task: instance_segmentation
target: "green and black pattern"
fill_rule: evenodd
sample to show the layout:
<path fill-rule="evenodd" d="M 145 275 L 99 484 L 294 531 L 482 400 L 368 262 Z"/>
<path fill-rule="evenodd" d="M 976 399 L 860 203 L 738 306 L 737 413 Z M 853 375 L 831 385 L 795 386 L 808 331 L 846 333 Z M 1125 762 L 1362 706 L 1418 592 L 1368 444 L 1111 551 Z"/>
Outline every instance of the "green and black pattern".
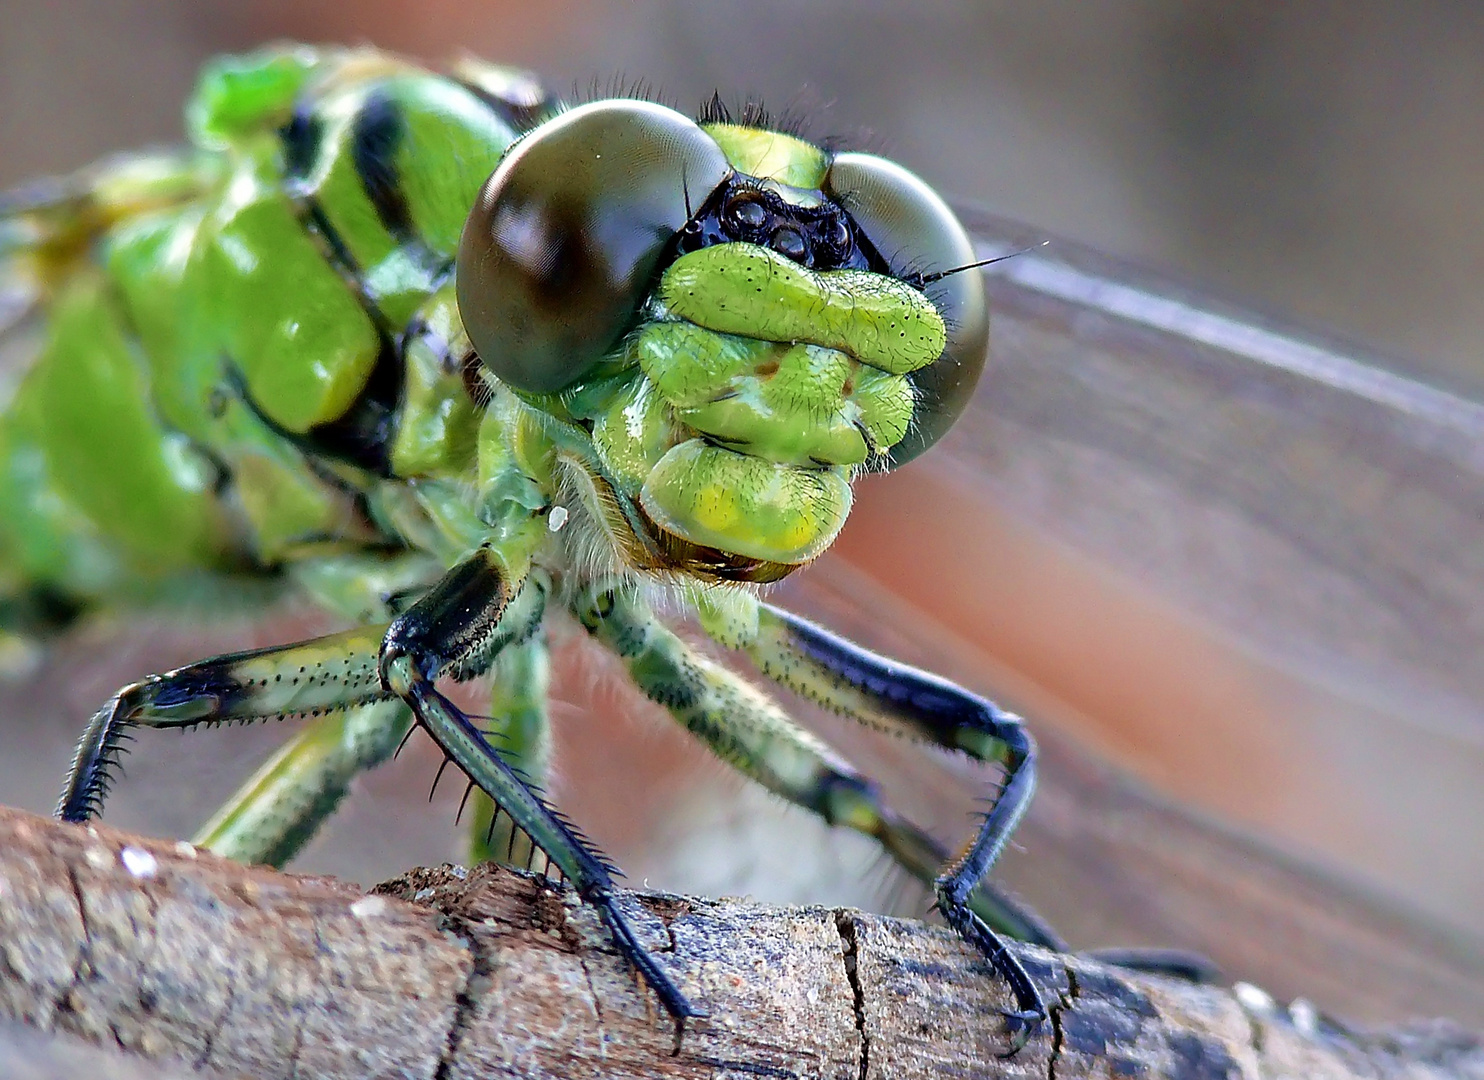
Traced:
<path fill-rule="evenodd" d="M 204 828 L 196 840 L 237 859 L 284 863 L 334 809 L 354 775 L 387 759 L 416 724 L 471 781 L 475 857 L 545 860 L 597 908 L 621 949 L 677 1022 L 704 1014 L 667 965 L 644 950 L 614 896 L 615 868 L 541 794 L 549 751 L 545 614 L 565 608 L 623 661 L 637 685 L 722 758 L 780 796 L 869 836 L 935 891 L 941 912 L 1011 982 L 1013 1051 L 1047 1015 L 1040 993 L 995 930 L 1055 945 L 1051 931 L 982 884 L 1032 794 L 1036 748 L 1018 719 L 952 684 L 884 660 L 761 602 L 759 591 L 824 552 L 849 514 L 855 477 L 907 462 L 942 436 L 963 409 L 983 363 L 988 319 L 970 241 L 945 203 L 912 174 L 873 155 L 823 150 L 750 110 L 736 122 L 714 102 L 697 121 L 651 102 L 615 98 L 564 109 L 523 73 L 467 61 L 439 74 L 376 51 L 281 47 L 210 64 L 188 109 L 189 147 L 114 160 L 0 201 L 0 280 L 23 304 L 10 332 L 34 344 L 34 360 L 0 418 L 0 634 L 33 637 L 92 609 L 159 596 L 194 580 L 272 581 L 308 596 L 354 628 L 314 640 L 210 659 L 124 687 L 90 722 L 58 808 L 67 821 L 99 815 L 129 730 L 300 716 L 306 725 Z M 766 675 L 843 713 L 992 763 L 1004 773 L 977 838 L 956 858 L 884 803 L 879 788 L 742 678 L 686 645 L 649 610 L 657 590 L 691 603 L 716 641 L 749 654 Z M 491 722 L 474 722 L 442 694 L 437 680 L 492 675 Z"/>

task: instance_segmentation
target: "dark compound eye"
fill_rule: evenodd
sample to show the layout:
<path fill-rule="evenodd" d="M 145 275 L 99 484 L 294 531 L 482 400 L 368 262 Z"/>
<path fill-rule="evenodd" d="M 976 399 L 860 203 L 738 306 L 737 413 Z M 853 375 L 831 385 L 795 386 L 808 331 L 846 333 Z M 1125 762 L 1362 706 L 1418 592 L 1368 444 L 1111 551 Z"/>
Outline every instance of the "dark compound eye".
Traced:
<path fill-rule="evenodd" d="M 733 171 L 720 147 L 691 120 L 672 110 L 648 102 L 615 100 L 582 105 L 554 119 L 514 146 L 486 184 L 465 225 L 456 264 L 458 304 L 467 332 L 482 362 L 507 385 L 533 392 L 553 392 L 576 381 L 605 355 L 631 325 L 667 241 L 688 222 L 688 203 L 699 206 Z"/>
<path fill-rule="evenodd" d="M 807 259 L 809 252 L 808 246 L 803 236 L 797 229 L 790 226 L 784 226 L 776 230 L 771 237 L 770 246 L 773 250 L 796 262 L 803 263 Z"/>
<path fill-rule="evenodd" d="M 823 186 L 826 193 L 846 207 L 866 240 L 895 268 L 931 274 L 964 266 L 976 260 L 967 232 L 943 200 L 919 178 L 897 164 L 869 154 L 841 153 L 835 157 Z M 976 268 L 949 275 L 926 285 L 924 291 L 948 324 L 948 341 L 938 361 L 909 375 L 915 398 L 913 423 L 908 435 L 888 452 L 892 468 L 916 457 L 944 435 L 967 406 L 984 365 L 988 333 L 988 317 L 980 271 Z"/>

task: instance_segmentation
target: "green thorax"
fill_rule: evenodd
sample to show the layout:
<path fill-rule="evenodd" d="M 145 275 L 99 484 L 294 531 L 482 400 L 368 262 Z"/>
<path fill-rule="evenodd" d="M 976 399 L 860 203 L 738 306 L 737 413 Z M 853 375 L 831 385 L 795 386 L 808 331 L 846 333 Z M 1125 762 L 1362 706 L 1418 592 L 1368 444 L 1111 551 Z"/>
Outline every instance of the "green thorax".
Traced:
<path fill-rule="evenodd" d="M 375 53 L 293 48 L 219 60 L 207 69 L 189 112 L 194 139 L 221 178 L 202 199 L 127 221 L 106 238 L 103 258 L 129 306 L 151 370 L 150 386 L 162 420 L 220 457 L 233 472 L 236 498 L 258 557 L 271 563 L 336 535 L 354 542 L 367 528 L 352 521 L 341 485 L 323 483 L 308 459 L 325 455 L 352 486 L 365 486 L 374 476 L 465 475 L 473 469 L 478 415 L 459 370 L 468 355 L 450 289 L 454 248 L 473 195 L 518 133 L 512 123 L 478 94 L 476 78 L 499 82 L 499 69 L 467 67 L 464 83 Z M 336 431 L 375 416 L 376 407 L 387 415 L 359 460 Z"/>
<path fill-rule="evenodd" d="M 470 355 L 450 289 L 454 248 L 475 193 L 522 127 L 540 119 L 543 97 L 518 72 L 465 62 L 451 75 L 437 75 L 379 53 L 294 46 L 217 60 L 207 67 L 187 112 L 192 148 L 107 162 L 56 184 L 53 193 L 0 219 L 0 271 L 19 278 L 47 313 L 37 357 L 0 423 L 1 557 L 28 579 L 80 597 L 109 593 L 130 577 L 263 565 L 390 539 L 357 505 L 356 494 L 392 477 L 473 476 L 480 416 L 463 382 Z"/>
<path fill-rule="evenodd" d="M 623 562 L 634 568 L 725 579 L 772 580 L 823 552 L 846 519 L 853 477 L 880 464 L 913 422 L 912 375 L 944 352 L 944 321 L 923 293 L 887 275 L 848 269 L 815 272 L 754 244 L 721 243 L 682 255 L 665 268 L 623 339 L 600 365 L 558 393 L 534 396 L 491 385 L 468 340 L 454 299 L 454 260 L 465 219 L 486 179 L 519 136 L 551 111 L 532 82 L 509 70 L 464 62 L 449 77 L 373 52 L 287 47 L 213 62 L 188 110 L 192 150 L 122 162 L 91 175 L 87 214 L 66 202 L 71 229 L 51 227 L 65 242 L 33 248 L 53 336 L 22 396 L 72 420 L 68 432 L 21 422 L 41 406 L 16 408 L 2 437 L 18 445 L 10 463 L 39 462 L 0 503 L 33 509 L 42 490 L 55 505 L 31 533 L 95 537 L 147 564 L 170 567 L 265 565 L 389 539 L 456 548 L 486 528 L 498 534 L 550 506 L 576 469 Z M 797 137 L 722 122 L 703 129 L 748 181 L 793 206 L 821 207 L 830 155 Z M 107 371 L 80 372 L 80 334 L 107 343 Z M 52 575 L 77 580 L 114 574 L 96 561 Z M 414 491 L 421 524 L 387 485 Z M 108 390 L 64 399 L 80 377 Z"/>

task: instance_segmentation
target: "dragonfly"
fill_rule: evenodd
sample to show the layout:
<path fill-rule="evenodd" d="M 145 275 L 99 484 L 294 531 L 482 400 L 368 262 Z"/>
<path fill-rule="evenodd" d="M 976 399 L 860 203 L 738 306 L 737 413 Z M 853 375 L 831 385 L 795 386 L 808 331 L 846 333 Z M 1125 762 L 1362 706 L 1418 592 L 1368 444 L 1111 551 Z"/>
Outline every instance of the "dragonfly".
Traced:
<path fill-rule="evenodd" d="M 696 119 L 639 97 L 561 106 L 528 74 L 469 60 L 437 73 L 379 51 L 286 46 L 212 62 L 188 107 L 189 149 L 124 157 L 11 196 L 0 207 L 0 258 L 38 352 L 0 422 L 0 552 L 6 575 L 0 618 L 7 634 L 32 637 L 110 603 L 162 594 L 195 577 L 281 581 L 352 627 L 316 638 L 217 656 L 123 686 L 86 726 L 56 811 L 67 822 L 98 817 L 133 732 L 295 718 L 306 726 L 202 828 L 196 843 L 235 859 L 282 866 L 323 825 L 356 775 L 383 762 L 420 728 L 467 779 L 472 858 L 543 864 L 595 908 L 622 953 L 678 1025 L 707 1014 L 641 941 L 614 882 L 619 870 L 545 794 L 549 763 L 547 614 L 564 610 L 622 663 L 633 683 L 721 759 L 781 798 L 868 836 L 934 892 L 941 916 L 1006 979 L 1016 1006 L 1005 1013 L 1014 1054 L 1047 1020 L 1046 997 L 1002 936 L 1062 946 L 1045 922 L 984 882 L 1032 798 L 1037 747 L 1021 718 L 953 682 L 871 652 L 766 600 L 764 589 L 818 558 L 841 531 L 858 477 L 903 466 L 939 442 L 968 403 L 985 360 L 987 321 L 980 258 L 955 214 L 920 178 L 882 157 L 816 146 L 751 104 L 735 115 L 715 97 Z M 973 840 L 955 853 L 891 806 L 876 783 L 754 685 L 678 636 L 655 612 L 661 604 L 689 610 L 715 644 L 749 658 L 762 676 L 859 722 L 962 754 L 1000 770 Z M 446 684 L 489 676 L 488 712 L 474 716 L 448 696 Z M 1148 965 L 1188 973 L 1191 963 L 1159 953 Z"/>
<path fill-rule="evenodd" d="M 998 328 L 986 393 L 979 394 L 933 454 L 903 475 L 961 509 L 994 498 L 1037 516 L 1051 475 L 1091 511 L 1093 536 L 1118 515 L 1115 496 L 1131 478 L 1175 476 L 1173 487 L 1195 489 L 1213 470 L 1244 491 L 1252 462 L 1199 445 L 1205 472 L 1164 468 L 1155 434 L 1192 421 L 1206 384 L 1234 387 L 1278 417 L 1263 428 L 1322 443 L 1343 443 L 1358 424 L 1413 465 L 1396 467 L 1437 476 L 1420 458 L 1466 443 L 1473 423 L 1460 403 L 1341 360 L 1355 351 L 1339 344 L 1320 349 L 1250 317 L 1059 241 L 1049 254 L 1028 254 L 998 265 L 986 281 Z M 1479 955 L 1419 923 L 1204 824 L 1114 783 L 1052 731 L 1040 735 L 1049 795 L 1077 794 L 1086 825 L 1074 838 L 1029 816 L 1028 857 L 1011 861 L 1012 877 L 1079 937 L 1107 940 L 1107 926 L 1164 941 L 1169 934 L 1265 984 L 1329 999 L 1349 1014 L 1383 1020 L 1399 1011 L 1478 1012 Z M 300 847 L 357 773 L 388 751 L 385 739 L 363 758 L 365 732 L 386 730 L 370 709 L 317 720 L 269 762 L 196 839 L 222 850 L 257 830 L 262 861 L 282 862 Z M 104 169 L 23 193 L 9 202 L 12 274 L 39 251 L 38 235 L 62 239 L 46 255 L 79 256 L 65 247 L 93 234 L 65 229 L 108 202 Z M 786 584 L 792 600 L 874 646 L 934 667 L 945 663 L 911 635 L 884 633 L 878 619 L 891 600 L 822 565 Z M 548 676 L 539 651 L 521 649 L 500 655 L 488 713 L 506 719 L 499 752 L 533 778 L 544 773 L 545 723 L 541 693 L 510 694 L 513 685 L 537 685 Z M 537 850 L 476 788 L 470 842 L 476 858 L 529 859 Z M 1044 237 L 980 213 L 965 212 L 976 262 L 1034 246 Z M 91 550 L 105 572 L 89 603 L 138 600 L 156 581 L 136 567 L 109 570 L 108 551 Z M 1093 466 L 1020 477 L 1006 463 L 1060 459 L 1058 446 L 1069 441 L 1112 452 Z M 502 86 L 537 122 L 545 96 L 529 77 L 476 65 L 468 82 Z M 982 887 L 971 901 L 992 924 L 1036 939 L 1031 916 Z M 845 532 L 845 558 L 921 589 L 924 579 Z M 67 621 L 77 614 L 65 594 L 25 594 L 32 628 Z M 1252 928 L 1300 923 L 1305 947 L 1252 948 L 1269 934 L 1234 935 L 1232 917 Z M 1310 507 L 1333 503 L 1337 491 L 1320 467 L 1310 476 L 1289 475 Z M 1209 869 L 1240 866 L 1247 882 L 1263 878 L 1269 902 L 1231 893 Z M 1411 578 L 1406 548 L 1355 572 L 1359 580 Z M 1179 412 L 1162 426 L 1150 422 L 1148 403 L 1119 395 L 1119 389 L 1157 393 Z M 1274 623 L 1300 624 L 1305 612 L 1267 608 L 1257 638 L 1270 640 Z M 1319 529 L 1301 545 L 1311 558 L 1342 547 L 1342 537 Z M 1434 645 L 1450 636 L 1446 624 L 1419 611 L 1413 629 Z M 141 176 L 122 171 L 116 207 L 143 211 L 128 190 Z M 1198 537 L 1204 519 L 1194 514 L 1164 521 Z M 1358 954 L 1386 978 L 1357 979 L 1349 975 Z M 852 518 L 882 526 L 871 499 L 862 499 Z M 1331 422 L 1315 437 L 1311 420 L 1317 397 Z M 1235 596 L 1245 567 L 1228 567 L 1221 578 Z M 1296 386 L 1291 399 L 1265 389 L 1271 383 Z M 45 328 L 51 298 L 31 310 Z M 20 293 L 36 296 L 34 264 Z M 304 589 L 299 565 L 281 577 Z M 1295 908 L 1298 893 L 1318 898 L 1312 908 Z M 1133 812 L 1141 823 L 1131 830 L 1114 826 Z M 193 206 L 198 192 L 165 193 Z M 921 544 L 917 525 L 897 542 Z M 953 673 L 971 684 L 982 677 L 961 668 Z M 1112 375 L 1122 364 L 1134 375 L 1121 381 Z M 336 755 L 343 744 L 357 744 L 357 753 Z M 1224 594 L 1203 585 L 1202 599 Z M 343 482 L 345 463 L 329 464 Z"/>

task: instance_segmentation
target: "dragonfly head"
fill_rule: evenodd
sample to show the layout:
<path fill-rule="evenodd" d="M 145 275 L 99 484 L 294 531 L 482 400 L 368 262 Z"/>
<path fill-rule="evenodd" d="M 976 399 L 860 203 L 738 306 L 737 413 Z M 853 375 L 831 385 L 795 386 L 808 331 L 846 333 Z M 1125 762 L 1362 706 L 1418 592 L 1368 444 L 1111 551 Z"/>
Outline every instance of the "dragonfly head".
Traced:
<path fill-rule="evenodd" d="M 581 105 L 542 126 L 513 148 L 490 179 L 466 225 L 456 268 L 460 312 L 482 363 L 528 400 L 562 412 L 588 429 L 613 485 L 676 550 L 708 553 L 720 577 L 775 578 L 819 555 L 833 540 L 850 509 L 850 480 L 862 470 L 895 468 L 942 437 L 966 405 L 983 365 L 988 319 L 978 270 L 942 274 L 974 262 L 969 238 L 945 203 L 913 173 L 871 154 L 828 152 L 797 137 L 715 117 L 699 124 L 658 104 L 623 100 Z"/>

